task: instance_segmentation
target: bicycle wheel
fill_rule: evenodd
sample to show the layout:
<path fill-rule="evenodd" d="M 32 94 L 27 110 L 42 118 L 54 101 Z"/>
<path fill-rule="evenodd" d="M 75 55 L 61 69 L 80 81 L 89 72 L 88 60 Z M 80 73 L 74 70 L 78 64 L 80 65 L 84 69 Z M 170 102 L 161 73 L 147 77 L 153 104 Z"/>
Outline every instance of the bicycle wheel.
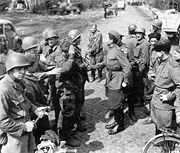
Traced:
<path fill-rule="evenodd" d="M 171 135 L 166 135 L 160 134 L 156 136 L 149 140 L 143 149 L 143 153 L 180 153 L 180 139 L 176 137 Z"/>

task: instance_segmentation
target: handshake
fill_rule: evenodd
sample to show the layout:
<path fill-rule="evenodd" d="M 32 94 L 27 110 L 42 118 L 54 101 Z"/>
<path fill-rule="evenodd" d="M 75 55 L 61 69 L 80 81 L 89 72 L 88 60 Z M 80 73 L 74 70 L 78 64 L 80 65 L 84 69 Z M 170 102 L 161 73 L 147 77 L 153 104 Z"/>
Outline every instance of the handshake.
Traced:
<path fill-rule="evenodd" d="M 101 69 L 105 66 L 104 65 L 103 63 L 97 63 L 96 65 L 92 65 L 88 66 L 88 70 L 97 69 Z"/>
<path fill-rule="evenodd" d="M 48 112 L 46 111 L 50 111 L 50 107 L 48 106 L 44 107 L 39 107 L 35 110 L 35 114 L 39 117 L 34 121 L 29 121 L 25 122 L 25 131 L 28 132 L 32 132 L 33 129 L 37 121 L 45 115 L 48 115 Z"/>

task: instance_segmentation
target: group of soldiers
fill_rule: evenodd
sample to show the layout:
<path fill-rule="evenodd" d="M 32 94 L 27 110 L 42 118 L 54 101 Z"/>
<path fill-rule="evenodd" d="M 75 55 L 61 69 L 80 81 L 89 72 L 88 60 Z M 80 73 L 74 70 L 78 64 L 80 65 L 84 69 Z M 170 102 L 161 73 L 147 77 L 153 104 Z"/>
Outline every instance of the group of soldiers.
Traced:
<path fill-rule="evenodd" d="M 179 91 L 180 83 L 179 72 L 180 51 L 176 50 L 173 59 L 170 53 L 171 45 L 166 34 L 162 31 L 162 23 L 160 19 L 155 19 L 152 25 L 152 31 L 146 39 L 146 30 L 142 27 L 138 27 L 134 24 L 129 25 L 128 30 L 128 35 L 124 36 L 114 30 L 108 31 L 108 40 L 107 44 L 103 44 L 103 37 L 96 24 L 91 25 L 89 38 L 88 49 L 85 58 L 82 56 L 80 47 L 81 39 L 81 34 L 79 30 L 75 29 L 68 32 L 67 37 L 59 42 L 59 36 L 56 30 L 49 28 L 45 29 L 42 33 L 42 39 L 39 43 L 34 37 L 27 37 L 23 39 L 18 48 L 6 51 L 1 44 L 1 61 L 0 66 L 1 70 L 0 93 L 0 139 L 1 153 L 33 153 L 37 145 L 43 152 L 47 152 L 47 148 L 43 144 L 49 145 L 53 143 L 58 146 L 62 140 L 65 140 L 67 145 L 74 147 L 80 146 L 80 143 L 74 135 L 75 130 L 82 132 L 87 131 L 86 127 L 82 124 L 85 117 L 81 115 L 85 100 L 85 92 L 84 88 L 86 81 L 94 82 L 96 78 L 96 71 L 97 69 L 98 78 L 97 82 L 101 82 L 104 68 L 106 78 L 105 89 L 108 100 L 109 113 L 114 117 L 114 122 L 105 126 L 110 136 L 124 130 L 124 102 L 127 101 L 129 109 L 129 116 L 132 121 L 137 121 L 134 110 L 134 106 L 144 106 L 145 98 L 144 92 L 148 95 L 152 95 L 152 100 L 150 104 L 150 117 L 145 122 L 145 124 L 155 122 L 158 132 L 158 126 L 173 127 L 175 118 L 177 123 L 180 123 L 179 106 Z M 55 110 L 55 123 L 50 125 L 49 118 L 45 115 L 51 110 Z M 90 76 L 87 74 L 90 70 Z"/>

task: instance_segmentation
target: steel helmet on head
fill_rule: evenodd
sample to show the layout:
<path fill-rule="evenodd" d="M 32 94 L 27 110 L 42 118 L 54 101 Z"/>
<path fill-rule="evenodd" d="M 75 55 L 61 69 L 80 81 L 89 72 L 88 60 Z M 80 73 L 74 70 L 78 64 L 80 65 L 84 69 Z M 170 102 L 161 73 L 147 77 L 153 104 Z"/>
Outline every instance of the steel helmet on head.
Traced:
<path fill-rule="evenodd" d="M 71 41 L 75 41 L 77 38 L 81 37 L 81 34 L 79 30 L 75 29 L 72 30 L 68 32 L 68 37 Z"/>
<path fill-rule="evenodd" d="M 131 31 L 135 31 L 137 27 L 135 24 L 132 24 L 128 26 L 128 29 L 131 33 Z"/>
<path fill-rule="evenodd" d="M 139 28 L 136 28 L 135 32 L 138 33 L 143 33 L 145 35 L 146 32 L 145 28 L 141 27 L 137 27 Z"/>
<path fill-rule="evenodd" d="M 159 19 L 155 19 L 152 24 L 154 26 L 158 28 L 158 29 L 162 28 L 162 21 Z"/>
<path fill-rule="evenodd" d="M 17 52 L 10 54 L 7 56 L 5 64 L 6 68 L 6 72 L 7 72 L 13 69 L 13 68 L 22 67 L 26 67 L 30 65 L 26 58 L 24 54 L 20 53 L 15 53 Z"/>
<path fill-rule="evenodd" d="M 58 31 L 51 29 L 53 30 L 48 30 L 46 34 L 46 40 L 50 39 L 51 38 L 59 38 L 59 36 L 57 32 Z"/>
<path fill-rule="evenodd" d="M 38 46 L 38 42 L 37 39 L 36 39 L 33 37 L 25 37 L 22 42 L 22 47 L 25 51 L 30 49 L 35 48 Z"/>

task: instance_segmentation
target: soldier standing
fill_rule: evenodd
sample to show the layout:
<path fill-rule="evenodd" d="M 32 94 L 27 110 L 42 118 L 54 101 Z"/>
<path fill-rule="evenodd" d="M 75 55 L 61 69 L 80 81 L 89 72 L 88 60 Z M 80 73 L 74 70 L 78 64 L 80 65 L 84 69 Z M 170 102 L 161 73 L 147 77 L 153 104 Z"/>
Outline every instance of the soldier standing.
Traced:
<path fill-rule="evenodd" d="M 102 35 L 98 29 L 97 30 L 97 26 L 95 23 L 91 28 L 90 30 L 91 32 L 89 37 L 88 52 L 90 59 L 90 65 L 94 66 L 98 63 L 104 62 L 103 61 L 103 57 L 104 57 L 103 53 L 102 40 Z M 95 81 L 95 69 L 92 69 L 91 72 L 91 78 L 90 80 L 91 82 Z M 102 69 L 98 69 L 98 81 L 99 83 L 102 79 Z"/>
<path fill-rule="evenodd" d="M 119 37 L 117 39 L 116 34 L 113 30 L 108 33 L 109 38 L 107 54 L 106 57 L 105 62 L 98 64 L 99 67 L 106 67 L 107 71 L 106 78 L 106 86 L 108 89 L 107 96 L 108 94 L 108 102 L 109 110 L 112 110 L 114 113 L 114 120 L 116 121 L 111 124 L 107 124 L 104 128 L 109 129 L 108 133 L 109 135 L 113 135 L 123 130 L 124 130 L 124 117 L 123 106 L 123 102 L 125 99 L 123 88 L 125 88 L 128 86 L 129 78 L 131 71 L 131 66 L 126 56 L 120 47 L 117 45 Z"/>
<path fill-rule="evenodd" d="M 9 55 L 8 56 L 5 63 L 6 67 L 6 74 L 4 78 L 0 81 L 0 123 L 1 136 L 1 140 L 5 141 L 0 143 L 3 144 L 1 149 L 1 153 L 34 153 L 35 146 L 34 143 L 34 138 L 32 134 L 32 131 L 34 127 L 34 123 L 30 120 L 30 114 L 29 116 L 30 111 L 35 112 L 36 115 L 41 118 L 44 114 L 42 111 L 43 107 L 38 108 L 30 102 L 24 93 L 25 91 L 25 86 L 23 82 L 24 77 L 26 72 L 26 69 L 29 65 L 24 55 L 20 53 L 13 53 Z"/>
<path fill-rule="evenodd" d="M 48 30 L 45 36 L 46 36 L 45 42 L 46 41 L 47 43 L 43 46 L 42 50 L 42 54 L 40 54 L 40 61 L 44 63 L 45 65 L 50 66 L 56 66 L 57 64 L 56 60 L 55 60 L 58 55 L 61 54 L 62 51 L 59 45 L 59 38 L 58 34 L 56 30 Z M 55 110 L 56 124 L 59 115 L 60 107 L 58 101 L 58 96 L 56 94 L 56 88 L 55 83 L 56 79 L 55 75 L 53 75 L 48 78 L 49 91 L 48 100 L 50 104 L 52 101 Z"/>
<path fill-rule="evenodd" d="M 133 67 L 133 72 L 134 78 L 133 76 L 134 87 L 136 90 L 136 91 L 135 95 L 138 96 L 136 99 L 139 103 L 139 105 L 137 103 L 137 107 L 138 106 L 144 106 L 144 91 L 146 80 L 146 74 L 148 70 L 149 56 L 149 45 L 150 47 L 148 40 L 146 40 L 144 36 L 145 36 L 145 29 L 141 27 L 140 27 L 136 29 L 137 44 L 134 50 L 135 63 Z"/>
<path fill-rule="evenodd" d="M 179 64 L 175 61 L 171 55 L 169 54 L 171 47 L 170 41 L 169 40 L 165 42 L 159 42 L 157 52 L 157 56 L 160 60 L 160 64 L 157 71 L 155 81 L 155 88 L 153 94 L 153 96 L 151 102 L 151 117 L 153 121 L 156 125 L 156 134 L 162 133 L 161 132 L 158 127 L 163 127 L 170 128 L 176 130 L 176 123 L 175 118 L 176 120 L 175 113 L 175 108 L 177 108 L 177 112 L 178 112 L 180 95 L 179 96 L 180 90 L 180 85 L 179 87 L 180 81 L 180 77 L 179 79 L 180 73 Z M 175 99 L 177 100 L 176 102 L 175 104 Z M 177 61 L 176 57 L 175 58 Z"/>
<path fill-rule="evenodd" d="M 76 117 L 77 129 L 82 132 L 86 130 L 87 129 L 83 126 L 82 125 L 80 121 L 81 121 L 81 111 L 83 107 L 85 100 L 85 95 L 84 86 L 86 81 L 88 80 L 87 69 L 86 65 L 81 54 L 81 49 L 79 47 L 81 40 L 81 34 L 79 30 L 75 29 L 74 29 L 70 31 L 69 30 L 68 37 L 72 43 L 69 49 L 69 59 L 71 60 L 77 65 L 78 69 L 77 71 L 78 71 L 76 82 L 74 82 L 75 84 L 78 88 L 78 93 L 77 91 L 75 95 L 76 101 L 75 115 Z"/>

